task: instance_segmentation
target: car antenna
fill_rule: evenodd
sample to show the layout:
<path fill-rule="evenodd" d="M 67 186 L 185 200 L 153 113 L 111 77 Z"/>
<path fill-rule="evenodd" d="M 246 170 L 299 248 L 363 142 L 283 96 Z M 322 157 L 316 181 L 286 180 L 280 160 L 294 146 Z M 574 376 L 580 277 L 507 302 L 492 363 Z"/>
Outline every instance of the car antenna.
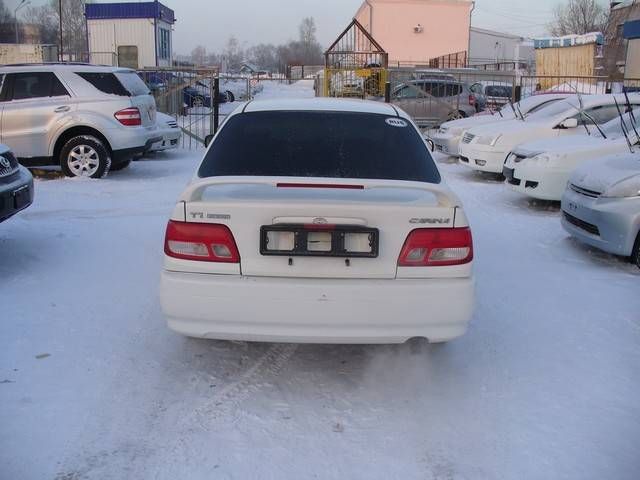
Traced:
<path fill-rule="evenodd" d="M 623 115 L 616 97 L 614 96 L 614 100 L 621 122 L 621 129 L 626 140 L 631 154 L 635 153 L 631 142 L 628 136 L 628 134 Z"/>
<path fill-rule="evenodd" d="M 624 92 L 627 107 L 630 117 L 632 126 L 635 134 L 636 136 L 636 143 L 640 140 L 640 136 L 636 128 L 636 120 L 632 105 L 631 105 L 627 92 L 625 88 L 623 88 L 623 94 Z"/>

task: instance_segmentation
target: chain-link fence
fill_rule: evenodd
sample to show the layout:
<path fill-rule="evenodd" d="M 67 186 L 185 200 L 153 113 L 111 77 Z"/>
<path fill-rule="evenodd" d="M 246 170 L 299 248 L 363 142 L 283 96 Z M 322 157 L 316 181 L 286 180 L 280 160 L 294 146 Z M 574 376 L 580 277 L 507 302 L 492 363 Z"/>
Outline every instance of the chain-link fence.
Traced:
<path fill-rule="evenodd" d="M 221 74 L 215 69 L 188 69 L 164 68 L 142 70 L 138 73 L 148 85 L 155 99 L 160 121 L 181 128 L 182 134 L 180 146 L 190 149 L 202 148 L 207 135 L 213 134 L 226 118 L 237 106 L 239 102 L 248 101 L 264 87 L 255 77 Z"/>

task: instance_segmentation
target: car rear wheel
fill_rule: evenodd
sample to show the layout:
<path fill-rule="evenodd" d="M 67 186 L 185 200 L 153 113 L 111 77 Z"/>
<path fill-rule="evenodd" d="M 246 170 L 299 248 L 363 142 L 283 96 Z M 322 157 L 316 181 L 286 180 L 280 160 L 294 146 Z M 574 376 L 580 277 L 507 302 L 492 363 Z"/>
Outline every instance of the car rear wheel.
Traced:
<path fill-rule="evenodd" d="M 462 111 L 457 111 L 455 112 L 451 112 L 448 117 L 448 121 L 451 121 L 464 118 L 466 117 L 466 114 Z"/>
<path fill-rule="evenodd" d="M 637 266 L 639 269 L 640 267 L 640 231 L 637 236 L 631 257 L 631 262 Z"/>
<path fill-rule="evenodd" d="M 232 91 L 227 90 L 226 93 L 227 102 L 232 103 L 235 101 L 235 97 Z"/>
<path fill-rule="evenodd" d="M 112 165 L 110 170 L 113 171 L 117 171 L 122 170 L 130 166 L 132 160 L 130 159 L 125 161 Z"/>
<path fill-rule="evenodd" d="M 111 166 L 111 158 L 108 150 L 101 140 L 92 136 L 81 135 L 71 138 L 63 147 L 60 154 L 60 164 L 64 174 L 70 177 L 78 177 L 101 178 L 106 176 Z"/>
<path fill-rule="evenodd" d="M 199 108 L 204 106 L 205 102 L 203 97 L 201 96 L 196 96 L 192 98 L 191 107 L 194 108 Z"/>

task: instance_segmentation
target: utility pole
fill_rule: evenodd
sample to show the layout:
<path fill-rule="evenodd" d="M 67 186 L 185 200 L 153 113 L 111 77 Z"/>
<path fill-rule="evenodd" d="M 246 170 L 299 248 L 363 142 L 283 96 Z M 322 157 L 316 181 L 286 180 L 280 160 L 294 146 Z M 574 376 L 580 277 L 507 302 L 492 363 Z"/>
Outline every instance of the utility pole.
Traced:
<path fill-rule="evenodd" d="M 59 0 L 59 59 L 61 62 L 64 61 L 63 50 L 63 31 L 62 10 L 62 0 Z"/>
<path fill-rule="evenodd" d="M 15 9 L 14 11 L 15 25 L 15 32 L 16 44 L 20 43 L 19 42 L 19 29 L 17 13 L 22 7 L 26 6 L 31 3 L 30 0 L 22 0 L 19 4 Z"/>

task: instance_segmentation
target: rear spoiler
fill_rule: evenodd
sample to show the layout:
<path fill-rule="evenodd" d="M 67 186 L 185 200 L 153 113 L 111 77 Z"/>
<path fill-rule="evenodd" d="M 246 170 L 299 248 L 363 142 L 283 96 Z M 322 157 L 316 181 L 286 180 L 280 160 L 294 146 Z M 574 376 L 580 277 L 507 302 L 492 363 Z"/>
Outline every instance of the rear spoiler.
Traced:
<path fill-rule="evenodd" d="M 180 196 L 179 201 L 188 203 L 202 200 L 203 193 L 210 187 L 226 185 L 264 185 L 276 188 L 280 185 L 294 186 L 298 184 L 308 187 L 317 184 L 319 188 L 327 185 L 329 179 L 317 177 L 263 177 L 241 176 L 223 176 L 198 179 L 189 185 Z M 365 190 L 385 188 L 400 188 L 421 190 L 432 194 L 437 198 L 438 206 L 454 208 L 461 206 L 461 202 L 455 194 L 444 185 L 413 181 L 354 179 L 331 179 L 331 184 L 343 189 L 352 187 L 357 184 L 360 190 Z"/>

